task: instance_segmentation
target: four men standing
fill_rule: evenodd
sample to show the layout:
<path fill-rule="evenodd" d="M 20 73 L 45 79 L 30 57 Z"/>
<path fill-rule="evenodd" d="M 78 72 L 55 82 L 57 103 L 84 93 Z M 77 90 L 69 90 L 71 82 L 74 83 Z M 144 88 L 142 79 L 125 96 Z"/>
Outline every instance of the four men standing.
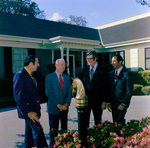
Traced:
<path fill-rule="evenodd" d="M 106 68 L 98 64 L 98 53 L 94 51 L 90 51 L 86 53 L 86 58 L 88 65 L 83 68 L 81 75 L 81 79 L 84 85 L 86 93 L 88 97 L 88 101 L 89 103 L 87 111 L 87 125 L 89 128 L 90 114 L 92 109 L 93 112 L 95 125 L 101 124 L 103 110 L 106 109 L 106 105 L 107 103 L 108 110 L 112 112 L 113 122 L 121 123 L 121 122 L 125 124 L 125 119 L 124 119 L 127 109 L 129 106 L 133 88 L 132 73 L 126 68 L 122 64 L 123 58 L 119 55 L 117 55 L 112 58 L 112 64 L 115 69 L 109 73 Z M 19 118 L 25 119 L 25 148 L 30 148 L 36 146 L 40 148 L 47 147 L 47 143 L 44 135 L 43 130 L 39 122 L 40 115 L 39 90 L 39 85 L 36 79 L 32 74 L 36 70 L 39 65 L 37 57 L 30 55 L 25 59 L 24 64 L 25 66 L 23 70 L 15 74 L 13 84 L 14 97 L 17 103 L 18 112 Z M 63 73 L 65 69 L 65 62 L 62 58 L 55 61 L 56 72 L 46 75 L 45 86 L 45 91 L 48 98 L 47 109 L 48 114 L 49 118 L 50 134 L 50 147 L 53 147 L 54 143 L 54 138 L 56 135 L 52 133 L 53 128 L 54 129 L 58 130 L 59 126 L 59 120 L 61 120 L 61 129 L 68 131 L 67 130 L 68 106 L 70 105 L 71 99 L 71 89 L 70 80 L 68 76 Z"/>

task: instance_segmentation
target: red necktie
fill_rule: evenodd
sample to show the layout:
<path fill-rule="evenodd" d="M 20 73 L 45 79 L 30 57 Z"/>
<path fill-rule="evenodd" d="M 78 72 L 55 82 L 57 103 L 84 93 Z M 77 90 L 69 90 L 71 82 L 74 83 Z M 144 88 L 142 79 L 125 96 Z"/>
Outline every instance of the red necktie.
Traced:
<path fill-rule="evenodd" d="M 61 76 L 60 74 L 59 79 L 60 85 L 63 92 L 64 81 L 63 83 L 63 81 L 61 77 Z"/>

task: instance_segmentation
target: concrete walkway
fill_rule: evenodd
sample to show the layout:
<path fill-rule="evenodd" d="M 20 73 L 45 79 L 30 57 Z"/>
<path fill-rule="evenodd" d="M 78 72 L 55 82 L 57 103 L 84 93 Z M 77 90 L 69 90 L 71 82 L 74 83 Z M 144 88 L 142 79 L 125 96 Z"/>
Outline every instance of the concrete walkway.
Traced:
<path fill-rule="evenodd" d="M 11 108 L 0 109 L 0 148 L 23 148 L 24 142 L 24 129 L 25 129 L 24 125 L 24 120 L 20 119 L 18 119 L 16 107 L 9 107 Z M 139 120 L 146 117 L 146 116 L 150 116 L 150 96 L 133 96 L 131 100 L 131 103 L 129 108 L 128 109 L 126 116 L 127 121 L 132 120 L 130 119 L 135 119 Z M 69 113 L 68 122 L 68 129 L 70 129 L 72 128 L 75 132 L 78 128 L 78 124 L 77 111 L 75 107 L 75 99 L 72 99 L 72 100 Z M 42 124 L 44 131 L 48 143 L 49 145 L 49 133 L 48 116 L 46 112 L 46 103 L 42 104 L 41 103 L 42 111 L 41 109 L 42 116 L 40 120 L 41 124 Z M 107 110 L 105 110 L 102 117 L 103 121 L 107 120 L 112 121 L 111 113 Z M 92 127 L 94 124 L 93 115 L 91 115 L 91 119 L 90 126 Z"/>

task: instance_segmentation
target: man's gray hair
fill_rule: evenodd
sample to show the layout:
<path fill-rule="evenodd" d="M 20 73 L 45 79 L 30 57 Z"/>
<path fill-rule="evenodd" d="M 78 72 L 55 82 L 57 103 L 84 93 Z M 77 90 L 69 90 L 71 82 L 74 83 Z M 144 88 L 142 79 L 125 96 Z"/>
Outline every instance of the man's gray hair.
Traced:
<path fill-rule="evenodd" d="M 64 61 L 65 63 L 65 60 L 61 58 L 59 60 L 58 58 L 55 62 L 55 64 L 59 64 L 60 61 Z"/>

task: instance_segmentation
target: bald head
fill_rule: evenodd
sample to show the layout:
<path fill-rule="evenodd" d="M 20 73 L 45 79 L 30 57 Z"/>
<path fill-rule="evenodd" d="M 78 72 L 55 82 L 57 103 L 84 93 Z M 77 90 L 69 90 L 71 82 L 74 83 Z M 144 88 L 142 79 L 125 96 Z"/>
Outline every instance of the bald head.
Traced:
<path fill-rule="evenodd" d="M 57 59 L 55 62 L 56 71 L 60 74 L 61 74 L 65 71 L 66 65 L 65 60 L 63 59 Z"/>

